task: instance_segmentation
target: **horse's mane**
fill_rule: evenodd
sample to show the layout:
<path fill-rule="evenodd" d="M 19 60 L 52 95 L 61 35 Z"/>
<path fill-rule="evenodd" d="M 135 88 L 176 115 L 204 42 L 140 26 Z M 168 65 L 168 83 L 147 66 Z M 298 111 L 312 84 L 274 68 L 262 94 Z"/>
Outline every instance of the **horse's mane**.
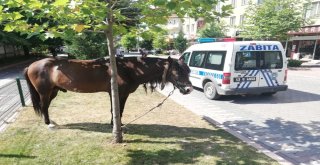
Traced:
<path fill-rule="evenodd" d="M 162 76 L 160 76 L 155 79 L 153 79 L 145 83 L 143 83 L 143 87 L 146 93 L 147 93 L 148 89 L 148 86 L 151 92 L 152 92 L 156 91 L 155 90 L 162 81 Z M 156 58 L 147 57 L 141 58 L 139 57 L 135 59 L 139 62 L 146 62 L 148 63 L 150 61 L 155 64 L 156 63 L 160 61 L 158 60 L 164 60 L 166 59 Z"/>
<path fill-rule="evenodd" d="M 134 61 L 143 63 L 147 63 L 151 64 L 148 62 L 154 63 L 152 62 L 156 63 L 160 60 L 167 60 L 165 59 L 160 58 L 144 57 L 145 58 L 137 57 L 124 57 L 118 58 L 116 57 L 117 60 L 122 61 L 126 61 L 126 60 L 130 61 Z M 152 92 L 156 91 L 155 90 L 162 81 L 162 76 L 160 76 L 155 79 L 149 81 L 145 83 L 143 83 L 143 89 L 144 87 L 146 94 L 149 86 L 150 91 Z M 109 57 L 106 57 L 102 58 L 94 59 L 95 62 L 104 65 L 106 63 L 110 63 L 110 59 Z"/>
<path fill-rule="evenodd" d="M 143 84 L 143 89 L 144 87 L 146 94 L 148 90 L 148 86 L 147 88 L 148 85 L 151 92 L 152 92 L 156 91 L 155 90 L 161 82 L 161 78 L 160 76 L 160 80 L 153 80 Z"/>

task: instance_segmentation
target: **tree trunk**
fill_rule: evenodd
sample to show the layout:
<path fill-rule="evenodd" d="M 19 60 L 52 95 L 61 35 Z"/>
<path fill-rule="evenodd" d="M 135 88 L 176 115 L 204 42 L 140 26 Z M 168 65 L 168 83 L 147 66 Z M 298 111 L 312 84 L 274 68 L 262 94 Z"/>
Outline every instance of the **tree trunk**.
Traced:
<path fill-rule="evenodd" d="M 117 79 L 117 71 L 115 55 L 114 42 L 113 31 L 112 26 L 113 28 L 113 14 L 110 3 L 108 3 L 108 7 L 107 20 L 108 26 L 105 32 L 106 37 L 108 42 L 108 48 L 110 60 L 111 70 L 111 97 L 112 103 L 113 123 L 113 132 L 112 130 L 113 136 L 113 142 L 116 143 L 122 143 L 123 141 L 121 126 L 120 110 L 119 101 L 119 97 Z"/>

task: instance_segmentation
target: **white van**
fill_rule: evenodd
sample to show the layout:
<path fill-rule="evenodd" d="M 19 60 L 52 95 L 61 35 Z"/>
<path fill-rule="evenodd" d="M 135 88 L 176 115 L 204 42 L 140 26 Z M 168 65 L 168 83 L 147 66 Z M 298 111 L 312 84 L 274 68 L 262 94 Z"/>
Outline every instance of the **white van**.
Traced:
<path fill-rule="evenodd" d="M 286 85 L 287 73 L 287 63 L 283 48 L 280 42 L 274 41 L 237 41 L 233 42 L 217 42 L 197 44 L 190 47 L 184 52 L 180 58 L 191 68 L 190 79 L 193 85 L 194 86 L 203 89 L 206 97 L 210 99 L 217 99 L 222 95 L 256 94 L 272 95 L 279 91 L 285 91 L 289 87 Z"/>

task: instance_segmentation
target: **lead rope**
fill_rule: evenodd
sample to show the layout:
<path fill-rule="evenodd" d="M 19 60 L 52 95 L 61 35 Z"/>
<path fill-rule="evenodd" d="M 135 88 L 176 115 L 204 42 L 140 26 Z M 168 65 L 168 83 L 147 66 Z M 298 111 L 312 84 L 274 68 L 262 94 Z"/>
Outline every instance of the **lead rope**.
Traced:
<path fill-rule="evenodd" d="M 175 88 L 170 92 L 166 98 L 161 101 L 163 102 L 161 102 L 156 106 L 147 111 L 138 117 L 133 120 L 122 126 L 122 128 L 126 127 L 129 123 L 130 124 L 146 115 L 155 109 L 162 106 L 165 101 L 175 92 L 173 91 L 177 88 L 173 87 Z"/>

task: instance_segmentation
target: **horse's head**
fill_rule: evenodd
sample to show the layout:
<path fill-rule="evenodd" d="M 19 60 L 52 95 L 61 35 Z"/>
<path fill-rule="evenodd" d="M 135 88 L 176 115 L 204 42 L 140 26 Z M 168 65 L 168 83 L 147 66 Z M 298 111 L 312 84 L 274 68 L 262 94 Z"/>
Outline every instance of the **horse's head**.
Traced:
<path fill-rule="evenodd" d="M 180 90 L 180 93 L 185 94 L 190 94 L 193 89 L 192 84 L 189 79 L 190 70 L 188 66 L 184 63 L 182 61 L 173 59 L 169 57 L 168 60 L 168 64 L 165 69 L 164 73 L 163 78 L 165 78 L 170 82 L 176 87 Z M 164 86 L 164 84 L 162 84 L 161 87 L 162 89 Z"/>

